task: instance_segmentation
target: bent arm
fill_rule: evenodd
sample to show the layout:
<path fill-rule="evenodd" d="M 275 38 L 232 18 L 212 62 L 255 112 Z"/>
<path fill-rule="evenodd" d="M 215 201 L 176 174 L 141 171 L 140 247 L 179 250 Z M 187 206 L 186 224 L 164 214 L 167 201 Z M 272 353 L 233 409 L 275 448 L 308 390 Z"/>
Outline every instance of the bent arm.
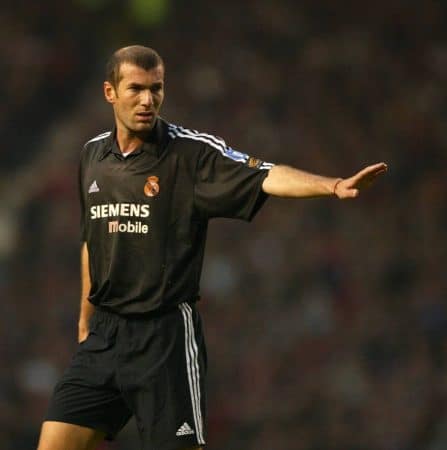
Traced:
<path fill-rule="evenodd" d="M 370 185 L 375 179 L 379 175 L 387 170 L 387 165 L 384 163 L 380 163 L 368 166 L 349 178 L 337 178 L 321 176 L 283 165 L 274 166 L 269 172 L 268 176 L 264 179 L 262 188 L 265 193 L 280 197 L 299 198 L 313 197 L 335 195 L 339 198 L 353 198 L 359 195 L 360 190 Z"/>
<path fill-rule="evenodd" d="M 80 311 L 80 315 L 78 325 L 78 342 L 81 342 L 87 338 L 89 331 L 88 326 L 89 320 L 93 313 L 95 308 L 89 301 L 88 298 L 90 292 L 91 284 L 89 269 L 89 256 L 86 242 L 83 242 L 81 249 L 81 290 Z"/>

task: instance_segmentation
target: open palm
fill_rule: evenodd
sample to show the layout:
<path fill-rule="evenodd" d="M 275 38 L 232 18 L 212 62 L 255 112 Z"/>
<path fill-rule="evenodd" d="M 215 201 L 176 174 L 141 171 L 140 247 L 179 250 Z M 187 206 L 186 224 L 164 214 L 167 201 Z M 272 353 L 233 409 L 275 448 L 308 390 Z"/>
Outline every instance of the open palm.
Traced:
<path fill-rule="evenodd" d="M 376 178 L 387 170 L 387 165 L 383 162 L 368 166 L 349 178 L 343 179 L 338 182 L 335 187 L 334 192 L 337 197 L 341 199 L 354 198 L 358 196 L 361 190 L 370 186 L 374 182 Z"/>

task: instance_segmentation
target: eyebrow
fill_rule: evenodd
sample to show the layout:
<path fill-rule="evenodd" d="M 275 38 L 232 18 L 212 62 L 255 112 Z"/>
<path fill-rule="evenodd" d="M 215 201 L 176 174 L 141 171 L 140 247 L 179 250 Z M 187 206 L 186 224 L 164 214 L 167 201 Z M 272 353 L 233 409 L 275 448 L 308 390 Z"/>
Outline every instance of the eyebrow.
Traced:
<path fill-rule="evenodd" d="M 162 81 L 158 81 L 149 85 L 145 85 L 140 83 L 134 82 L 130 82 L 127 86 L 127 87 L 131 87 L 141 89 L 157 87 L 160 88 L 163 86 L 163 82 Z"/>

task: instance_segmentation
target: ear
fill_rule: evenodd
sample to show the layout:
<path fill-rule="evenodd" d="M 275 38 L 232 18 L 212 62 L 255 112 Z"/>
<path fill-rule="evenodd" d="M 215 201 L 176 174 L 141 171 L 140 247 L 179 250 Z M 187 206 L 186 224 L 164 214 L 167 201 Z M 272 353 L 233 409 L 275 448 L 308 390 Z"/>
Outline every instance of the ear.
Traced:
<path fill-rule="evenodd" d="M 111 83 L 107 81 L 105 81 L 103 85 L 104 93 L 105 98 L 108 103 L 114 104 L 116 100 L 117 95 L 115 89 Z"/>

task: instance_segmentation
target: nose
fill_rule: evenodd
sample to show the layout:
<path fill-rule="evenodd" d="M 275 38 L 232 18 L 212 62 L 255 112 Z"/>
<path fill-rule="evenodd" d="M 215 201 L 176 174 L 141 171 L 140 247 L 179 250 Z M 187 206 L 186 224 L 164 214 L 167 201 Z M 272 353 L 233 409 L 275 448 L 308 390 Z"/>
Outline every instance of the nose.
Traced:
<path fill-rule="evenodd" d="M 153 101 L 152 94 L 150 90 L 142 90 L 140 96 L 140 102 L 142 106 L 151 106 L 153 105 Z"/>

